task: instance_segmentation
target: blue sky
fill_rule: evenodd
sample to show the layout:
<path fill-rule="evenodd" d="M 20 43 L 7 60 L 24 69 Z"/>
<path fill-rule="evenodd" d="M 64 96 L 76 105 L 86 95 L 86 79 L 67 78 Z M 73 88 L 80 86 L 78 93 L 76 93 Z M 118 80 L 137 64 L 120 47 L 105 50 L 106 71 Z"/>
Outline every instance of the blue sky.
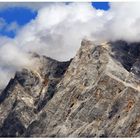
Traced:
<path fill-rule="evenodd" d="M 7 36 L 13 38 L 16 34 L 16 30 L 7 30 L 7 26 L 11 26 L 9 25 L 12 24 L 14 22 L 16 22 L 18 25 L 20 27 L 28 23 L 28 22 L 36 17 L 37 13 L 36 11 L 33 11 L 27 8 L 19 7 L 14 7 L 10 8 L 7 8 L 3 10 L 0 10 L 0 18 L 5 20 L 3 21 L 5 22 L 3 26 L 0 29 L 0 35 Z"/>
<path fill-rule="evenodd" d="M 100 9 L 107 10 L 111 7 L 109 7 L 109 2 L 93 2 L 92 5 L 94 7 L 97 9 Z"/>
<path fill-rule="evenodd" d="M 11 38 L 13 38 L 17 35 L 16 34 L 17 29 L 23 26 L 29 22 L 37 16 L 37 11 L 34 11 L 28 8 L 20 7 L 11 7 L 13 8 L 7 7 L 9 8 L 6 8 L 2 10 L 0 10 L 0 36 L 7 36 Z M 109 8 L 109 3 L 107 2 L 93 2 L 92 5 L 94 7 L 97 9 L 99 9 L 108 10 Z M 10 29 L 8 28 L 11 27 Z"/>

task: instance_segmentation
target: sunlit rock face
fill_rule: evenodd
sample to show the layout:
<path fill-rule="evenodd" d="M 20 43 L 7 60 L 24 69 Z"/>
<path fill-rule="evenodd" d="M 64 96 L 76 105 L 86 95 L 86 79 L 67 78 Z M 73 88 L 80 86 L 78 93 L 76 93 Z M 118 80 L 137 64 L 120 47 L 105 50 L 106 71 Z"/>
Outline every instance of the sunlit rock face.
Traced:
<path fill-rule="evenodd" d="M 81 47 L 74 58 L 67 62 L 60 62 L 44 56 L 34 55 L 32 56 L 36 58 L 36 64 L 34 69 L 23 69 L 22 71 L 16 72 L 14 79 L 11 79 L 8 85 L 0 94 L 0 136 L 3 137 L 139 137 L 140 135 L 140 65 L 139 67 L 140 59 L 140 43 L 128 43 L 123 41 L 109 42 L 98 45 L 94 44 L 94 42 L 87 40 L 83 40 L 81 43 Z"/>

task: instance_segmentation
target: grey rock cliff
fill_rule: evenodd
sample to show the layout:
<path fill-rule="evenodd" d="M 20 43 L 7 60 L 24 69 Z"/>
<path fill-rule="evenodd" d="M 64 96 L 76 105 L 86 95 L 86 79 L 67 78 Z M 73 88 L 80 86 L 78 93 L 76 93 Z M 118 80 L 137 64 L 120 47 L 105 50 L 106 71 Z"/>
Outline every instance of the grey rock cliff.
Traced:
<path fill-rule="evenodd" d="M 38 55 L 36 62 L 37 60 L 37 69 L 33 70 L 22 69 L 24 70 L 17 72 L 16 73 L 14 79 L 11 79 L 7 87 L 2 92 L 0 95 L 0 136 L 3 137 L 15 137 L 20 136 L 24 133 L 26 129 L 35 118 L 40 114 L 40 110 L 44 109 L 43 108 L 55 94 L 55 88 L 57 84 L 61 79 L 66 70 L 69 65 L 70 62 L 59 62 L 50 58 L 43 56 L 39 57 Z"/>
<path fill-rule="evenodd" d="M 3 137 L 140 137 L 140 65 L 139 67 L 140 59 L 140 43 L 127 43 L 123 41 L 112 42 L 96 45 L 92 42 L 87 40 L 82 40 L 80 48 L 75 57 L 70 62 L 60 62 L 44 56 L 35 55 L 37 63 L 36 69 L 32 70 L 25 69 L 15 74 L 15 78 L 11 80 L 6 88 L 2 92 L 0 95 L 0 136 Z"/>

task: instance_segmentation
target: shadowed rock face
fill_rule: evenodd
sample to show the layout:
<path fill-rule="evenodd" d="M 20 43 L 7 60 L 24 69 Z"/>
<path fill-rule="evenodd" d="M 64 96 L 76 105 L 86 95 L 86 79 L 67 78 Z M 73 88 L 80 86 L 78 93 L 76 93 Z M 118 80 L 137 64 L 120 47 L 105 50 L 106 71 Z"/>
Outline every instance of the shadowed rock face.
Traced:
<path fill-rule="evenodd" d="M 140 77 L 139 79 L 140 73 L 139 61 L 140 55 L 140 43 L 127 43 L 123 41 L 112 42 L 96 45 L 92 42 L 87 40 L 82 40 L 80 48 L 75 57 L 70 62 L 60 62 L 44 56 L 34 55 L 37 59 L 36 69 L 33 70 L 25 69 L 15 74 L 15 78 L 11 80 L 6 88 L 0 95 L 0 136 L 3 137 L 140 137 Z"/>
<path fill-rule="evenodd" d="M 140 76 L 140 66 L 139 68 L 140 60 L 140 43 L 128 43 L 124 41 L 118 41 L 116 42 L 111 42 L 110 44 L 112 47 L 112 52 L 114 52 L 114 53 L 113 57 L 119 61 L 124 67 L 126 69 L 129 71 L 131 71 L 138 76 Z"/>

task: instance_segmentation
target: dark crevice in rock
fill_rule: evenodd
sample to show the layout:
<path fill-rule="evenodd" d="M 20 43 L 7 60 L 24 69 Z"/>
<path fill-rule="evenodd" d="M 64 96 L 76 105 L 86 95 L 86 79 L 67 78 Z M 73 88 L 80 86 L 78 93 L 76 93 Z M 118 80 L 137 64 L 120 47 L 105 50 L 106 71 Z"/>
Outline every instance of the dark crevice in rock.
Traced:
<path fill-rule="evenodd" d="M 70 64 L 71 61 L 67 62 L 63 62 L 59 63 L 57 67 L 55 72 L 54 73 L 54 77 L 57 78 L 61 77 L 61 76 L 65 74 L 63 73 L 65 73 L 67 69 Z"/>
<path fill-rule="evenodd" d="M 5 119 L 3 124 L 1 128 L 0 129 L 0 136 L 3 137 L 17 137 L 21 135 L 25 132 L 26 129 L 22 123 L 18 118 L 19 117 L 17 117 L 15 112 L 10 112 L 6 119 Z"/>
<path fill-rule="evenodd" d="M 70 61 L 62 62 L 56 60 L 45 56 L 43 56 L 41 60 L 40 60 L 43 65 L 43 68 L 41 68 L 42 73 L 42 77 L 45 77 L 43 78 L 48 77 L 58 78 L 60 77 L 64 74 L 71 62 L 71 59 Z"/>
<path fill-rule="evenodd" d="M 45 94 L 44 98 L 43 99 L 39 101 L 36 111 L 38 112 L 41 111 L 48 102 L 53 96 L 56 90 L 56 86 L 58 82 L 59 81 L 50 81 L 48 85 L 48 88 L 46 93 Z"/>
<path fill-rule="evenodd" d="M 15 104 L 13 104 L 11 109 L 13 110 L 17 105 L 18 104 L 18 100 L 16 99 L 14 103 Z"/>
<path fill-rule="evenodd" d="M 114 117 L 117 113 L 119 110 L 121 106 L 121 102 L 117 101 L 116 101 L 111 108 L 111 112 L 110 110 L 108 118 L 110 119 Z"/>
<path fill-rule="evenodd" d="M 15 78 L 19 83 L 21 85 L 24 87 L 25 87 L 26 90 L 28 87 L 28 89 L 32 88 L 32 87 L 37 85 L 39 82 L 39 78 L 32 72 L 26 69 L 22 69 L 22 71 L 20 71 L 16 72 L 15 77 Z"/>
<path fill-rule="evenodd" d="M 5 89 L 5 91 L 4 89 L 0 95 L 0 105 L 11 93 L 12 95 L 12 91 L 17 83 L 18 82 L 14 79 L 11 79 L 9 83 Z"/>
<path fill-rule="evenodd" d="M 106 138 L 109 137 L 105 134 L 103 134 L 98 137 L 102 138 Z"/>
<path fill-rule="evenodd" d="M 38 125 L 39 125 L 39 121 L 36 120 L 32 122 L 28 127 L 26 131 L 23 135 L 25 137 L 30 137 L 33 129 L 34 128 Z"/>

